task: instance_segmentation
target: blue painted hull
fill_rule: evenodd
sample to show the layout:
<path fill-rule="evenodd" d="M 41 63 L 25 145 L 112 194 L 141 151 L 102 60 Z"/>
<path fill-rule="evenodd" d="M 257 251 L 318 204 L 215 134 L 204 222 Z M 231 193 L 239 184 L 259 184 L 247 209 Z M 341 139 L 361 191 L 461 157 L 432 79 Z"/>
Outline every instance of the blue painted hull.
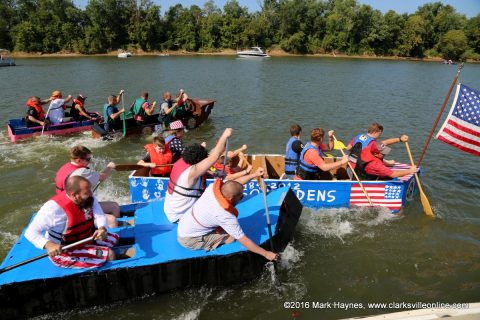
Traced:
<path fill-rule="evenodd" d="M 122 206 L 122 212 L 134 210 L 135 226 L 125 227 L 113 231 L 119 233 L 125 245 L 134 247 L 136 252 L 133 258 L 108 262 L 100 268 L 85 270 L 58 268 L 45 258 L 0 274 L 0 310 L 2 310 L 2 319 L 11 319 L 80 307 L 86 307 L 165 292 L 189 286 L 214 285 L 226 285 L 255 278 L 264 270 L 265 258 L 250 252 L 237 242 L 222 246 L 211 252 L 188 250 L 179 245 L 176 239 L 176 224 L 169 223 L 163 211 L 163 201 L 140 205 Z M 275 251 L 281 252 L 291 239 L 301 213 L 302 207 L 295 195 L 287 187 L 271 192 L 268 197 Z M 269 249 L 269 245 L 263 200 L 263 196 L 253 196 L 239 204 L 239 221 L 247 236 L 264 248 Z M 22 234 L 5 259 L 0 268 L 15 264 L 43 253 L 26 240 Z"/>
<path fill-rule="evenodd" d="M 357 182 L 346 180 L 323 181 L 290 180 L 268 179 L 264 179 L 267 185 L 269 190 L 275 190 L 286 186 L 291 188 L 301 202 L 303 206 L 316 209 L 323 208 L 339 208 L 343 207 L 348 208 L 356 206 L 369 206 L 369 203 Z M 386 207 L 394 213 L 399 212 L 401 208 L 411 198 L 416 185 L 414 177 L 403 180 L 396 179 L 389 181 L 366 181 L 362 182 L 368 194 L 375 206 Z M 167 188 L 168 178 L 145 177 L 137 176 L 133 173 L 129 177 L 130 193 L 132 202 L 154 201 L 164 199 Z M 256 181 L 252 181 L 245 185 L 244 190 L 244 195 L 253 195 L 262 193 Z M 213 183 L 213 179 L 208 179 L 207 184 Z"/>

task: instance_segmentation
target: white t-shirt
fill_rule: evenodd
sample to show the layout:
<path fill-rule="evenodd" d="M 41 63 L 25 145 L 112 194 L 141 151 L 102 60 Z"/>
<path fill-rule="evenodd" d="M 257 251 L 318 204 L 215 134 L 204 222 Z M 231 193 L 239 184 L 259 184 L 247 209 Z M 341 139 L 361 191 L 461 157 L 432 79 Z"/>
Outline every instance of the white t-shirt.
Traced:
<path fill-rule="evenodd" d="M 213 190 L 214 183 L 207 187 L 204 193 L 194 205 L 179 221 L 177 232 L 179 237 L 198 237 L 210 233 L 220 226 L 231 236 L 237 240 L 245 236 L 244 232 L 238 222 L 238 219 L 231 213 L 222 208 L 216 199 Z"/>
<path fill-rule="evenodd" d="M 100 174 L 94 171 L 89 168 L 79 168 L 74 171 L 69 175 L 72 176 L 81 176 L 89 180 L 92 189 L 95 187 L 100 180 Z"/>
<path fill-rule="evenodd" d="M 25 233 L 25 236 L 36 248 L 43 249 L 48 240 L 59 244 L 59 241 L 48 234 L 49 229 L 50 230 L 60 234 L 64 232 L 66 228 L 67 216 L 62 208 L 53 200 L 49 200 L 42 206 L 28 227 Z M 96 228 L 104 227 L 108 230 L 107 219 L 97 200 L 94 199 L 93 207 L 94 221 Z"/>
<path fill-rule="evenodd" d="M 171 194 L 167 191 L 166 193 L 164 205 L 164 211 L 169 221 L 173 223 L 179 220 L 193 205 L 198 199 L 194 197 L 189 197 L 183 196 L 175 192 Z M 188 167 L 178 178 L 177 185 L 182 186 L 188 188 L 200 189 L 202 186 L 202 177 L 197 178 L 193 186 L 188 186 L 188 176 L 193 166 Z M 177 187 L 174 188 L 183 194 L 198 194 L 198 191 L 190 191 Z"/>
<path fill-rule="evenodd" d="M 48 116 L 52 124 L 60 124 L 65 116 L 65 111 L 64 113 L 63 105 L 65 104 L 65 100 L 63 99 L 54 99 L 56 100 L 52 100 L 49 107 Z"/>

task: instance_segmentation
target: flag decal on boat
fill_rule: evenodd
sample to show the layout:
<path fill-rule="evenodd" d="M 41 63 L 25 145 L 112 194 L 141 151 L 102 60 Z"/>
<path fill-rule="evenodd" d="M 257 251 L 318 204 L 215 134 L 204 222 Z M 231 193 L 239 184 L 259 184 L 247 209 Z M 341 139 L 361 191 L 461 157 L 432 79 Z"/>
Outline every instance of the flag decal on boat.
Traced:
<path fill-rule="evenodd" d="M 363 184 L 363 185 L 374 205 L 379 206 L 387 207 L 391 210 L 400 210 L 402 203 L 402 195 L 403 185 L 370 184 Z M 350 206 L 368 206 L 370 205 L 368 200 L 365 196 L 363 192 L 361 187 L 357 184 L 352 184 L 351 189 Z"/>

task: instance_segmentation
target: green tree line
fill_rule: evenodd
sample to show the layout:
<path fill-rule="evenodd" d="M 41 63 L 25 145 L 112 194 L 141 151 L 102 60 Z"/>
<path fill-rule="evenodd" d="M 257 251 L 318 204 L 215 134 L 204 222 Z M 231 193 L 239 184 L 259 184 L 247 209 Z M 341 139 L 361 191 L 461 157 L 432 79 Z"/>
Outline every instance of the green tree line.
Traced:
<path fill-rule="evenodd" d="M 211 52 L 223 49 L 236 49 L 251 46 L 260 46 L 268 48 L 280 48 L 290 53 L 308 54 L 323 53 L 340 53 L 352 55 L 373 55 L 415 57 L 440 56 L 446 59 L 459 60 L 468 58 L 480 61 L 480 14 L 469 19 L 465 15 L 457 13 L 453 7 L 439 2 L 425 4 L 412 14 L 399 14 L 391 10 L 384 14 L 368 5 L 361 5 L 354 0 L 264 0 L 260 10 L 252 13 L 245 7 L 240 6 L 237 0 L 229 0 L 221 10 L 212 0 L 208 1 L 201 7 L 194 5 L 187 8 L 179 4 L 172 6 L 162 15 L 160 6 L 149 0 L 90 0 L 84 10 L 77 8 L 71 0 L 0 0 L 0 47 L 15 51 L 48 53 L 65 52 L 77 52 L 87 54 L 102 53 L 119 49 L 141 49 L 145 51 L 164 50 L 184 50 L 194 52 Z"/>

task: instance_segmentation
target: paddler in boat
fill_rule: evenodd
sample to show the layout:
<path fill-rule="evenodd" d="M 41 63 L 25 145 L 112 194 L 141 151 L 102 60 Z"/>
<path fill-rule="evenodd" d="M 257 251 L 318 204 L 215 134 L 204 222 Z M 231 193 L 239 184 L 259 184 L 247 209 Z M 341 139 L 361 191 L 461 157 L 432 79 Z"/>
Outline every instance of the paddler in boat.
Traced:
<path fill-rule="evenodd" d="M 86 147 L 82 145 L 77 145 L 72 148 L 69 153 L 70 161 L 66 163 L 57 171 L 55 179 L 56 193 L 59 194 L 65 190 L 65 181 L 72 175 L 80 175 L 89 180 L 93 186 L 104 181 L 112 174 L 115 169 L 115 162 L 110 162 L 104 170 L 100 173 L 95 172 L 88 167 L 92 159 L 92 152 Z M 113 201 L 101 201 L 100 204 L 103 212 L 107 213 L 108 225 L 113 228 L 117 226 L 117 219 L 120 215 L 120 208 L 117 202 Z"/>
<path fill-rule="evenodd" d="M 350 142 L 345 149 L 350 151 L 349 156 L 349 161 L 352 167 L 355 168 L 357 161 L 360 157 L 363 150 L 372 147 L 379 138 L 384 131 L 384 127 L 378 123 L 375 122 L 371 124 L 366 133 L 359 134 L 353 138 Z M 392 138 L 381 141 L 384 145 L 388 145 L 400 142 L 404 142 L 408 141 L 408 136 L 403 134 L 397 138 Z M 354 178 L 350 168 L 347 168 L 347 172 L 351 179 Z M 391 166 L 395 163 L 391 161 L 385 161 L 386 166 L 387 165 Z"/>
<path fill-rule="evenodd" d="M 168 145 L 172 153 L 173 158 L 172 162 L 174 163 L 181 158 L 183 152 L 185 148 L 183 141 L 185 132 L 183 123 L 179 120 L 170 123 L 170 128 L 168 136 L 165 139 L 166 144 Z"/>
<path fill-rule="evenodd" d="M 247 150 L 247 145 L 244 144 L 239 148 L 233 151 L 228 151 L 227 166 L 224 165 L 225 153 L 223 153 L 211 168 L 208 172 L 209 177 L 216 177 L 225 178 L 228 180 L 234 180 L 247 174 L 251 172 L 252 166 L 247 163 L 247 168 L 243 169 L 244 165 L 243 163 L 244 159 L 243 151 Z M 237 163 L 234 166 L 234 160 Z"/>
<path fill-rule="evenodd" d="M 66 104 L 72 100 L 72 96 L 68 95 L 66 99 L 62 99 L 62 92 L 57 90 L 52 92 L 52 94 L 49 100 L 50 104 L 47 111 L 48 115 L 47 115 L 49 119 L 53 125 L 59 124 L 65 122 L 71 121 L 71 117 L 65 117 Z"/>
<path fill-rule="evenodd" d="M 169 165 L 172 164 L 172 153 L 169 147 L 165 142 L 164 138 L 160 136 L 155 136 L 153 139 L 153 143 L 145 145 L 144 147 L 147 152 L 144 158 L 136 163 L 145 167 L 150 168 L 150 176 L 157 177 L 169 177 L 173 166 Z"/>
<path fill-rule="evenodd" d="M 46 250 L 52 262 L 58 267 L 73 268 L 89 268 L 101 266 L 108 260 L 115 260 L 115 254 L 111 248 L 117 243 L 119 238 L 117 234 L 107 232 L 107 220 L 98 202 L 94 197 L 88 180 L 79 176 L 68 177 L 65 186 L 65 191 L 56 195 L 46 202 L 40 209 L 26 229 L 25 236 L 35 247 Z M 71 250 L 61 252 L 61 247 L 90 237 L 94 237 L 95 242 L 83 245 Z"/>
<path fill-rule="evenodd" d="M 224 182 L 220 179 L 216 179 L 205 191 L 199 199 L 188 212 L 181 217 L 177 231 L 177 240 L 184 248 L 195 250 L 204 250 L 208 251 L 213 250 L 222 245 L 231 243 L 237 240 L 245 247 L 249 250 L 262 256 L 271 261 L 279 259 L 276 253 L 263 249 L 246 236 L 241 227 L 238 221 L 238 210 L 234 207 L 242 200 L 244 188 L 242 183 L 235 181 L 228 181 Z M 257 172 L 262 175 L 263 171 Z"/>
<path fill-rule="evenodd" d="M 33 96 L 26 102 L 27 110 L 26 123 L 27 127 L 41 126 L 45 126 L 48 119 L 46 119 L 46 114 L 42 106 L 51 100 L 41 100 L 38 96 Z"/>
<path fill-rule="evenodd" d="M 158 120 L 162 123 L 164 129 L 169 128 L 170 123 L 174 120 L 173 113 L 173 112 L 177 105 L 175 104 L 177 103 L 172 100 L 171 93 L 168 91 L 164 91 L 162 97 L 163 97 L 163 101 L 160 107 L 159 116 Z"/>
<path fill-rule="evenodd" d="M 85 108 L 85 101 L 87 97 L 81 94 L 80 94 L 75 98 L 73 100 L 72 106 L 71 106 L 69 115 L 76 121 L 82 121 L 89 120 L 94 121 L 98 119 L 97 115 L 94 113 L 89 113 Z"/>
<path fill-rule="evenodd" d="M 156 101 L 155 101 L 150 105 L 149 101 L 148 103 L 149 93 L 145 91 L 141 93 L 140 97 L 136 99 L 130 108 L 133 112 L 134 116 L 134 118 L 139 126 L 145 123 L 147 115 L 148 116 L 153 115 L 156 107 Z"/>
<path fill-rule="evenodd" d="M 418 170 L 414 164 L 410 169 L 402 170 L 393 170 L 384 163 L 384 157 L 390 153 L 391 149 L 383 143 L 377 141 L 369 148 L 362 150 L 360 159 L 357 162 L 355 170 L 360 180 L 390 180 L 397 177 L 401 177 L 410 174 L 416 173 Z"/>
<path fill-rule="evenodd" d="M 316 128 L 311 131 L 311 141 L 304 146 L 299 158 L 299 164 L 296 171 L 295 180 L 331 180 L 332 177 L 329 171 L 341 167 L 348 162 L 348 158 L 345 154 L 340 161 L 338 161 L 331 163 L 326 163 L 323 158 L 324 156 L 322 149 L 324 134 L 324 130 L 321 128 Z M 329 140 L 329 149 L 331 149 L 333 145 L 333 141 Z M 332 129 L 329 133 L 333 138 L 334 133 Z"/>
<path fill-rule="evenodd" d="M 293 124 L 290 128 L 291 137 L 288 141 L 286 145 L 285 161 L 285 165 L 284 170 L 285 174 L 284 178 L 289 179 L 293 179 L 295 175 L 300 155 L 304 147 L 304 145 L 300 139 L 301 131 L 302 133 L 302 128 L 297 124 Z"/>
<path fill-rule="evenodd" d="M 122 89 L 117 96 L 113 95 L 108 96 L 107 101 L 108 103 L 104 105 L 103 109 L 104 123 L 104 129 L 109 133 L 113 132 L 122 128 L 122 122 L 120 116 L 126 111 L 123 107 L 120 111 L 117 106 L 123 98 L 124 90 Z"/>

